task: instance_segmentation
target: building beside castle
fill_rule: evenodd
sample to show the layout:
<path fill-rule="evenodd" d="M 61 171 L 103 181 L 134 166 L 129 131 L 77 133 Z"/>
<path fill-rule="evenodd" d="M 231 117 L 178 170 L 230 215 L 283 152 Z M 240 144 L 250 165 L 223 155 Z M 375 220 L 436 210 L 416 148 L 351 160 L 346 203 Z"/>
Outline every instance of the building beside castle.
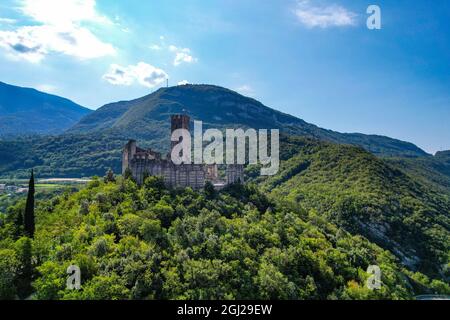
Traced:
<path fill-rule="evenodd" d="M 197 190 L 203 188 L 207 181 L 211 182 L 215 187 L 219 189 L 227 185 L 238 182 L 243 182 L 243 165 L 227 165 L 225 172 L 225 179 L 219 179 L 218 170 L 217 165 L 197 164 L 182 164 L 178 165 L 174 164 L 170 158 L 170 154 L 163 158 L 161 154 L 150 149 L 142 149 L 138 147 L 135 140 L 130 140 L 125 146 L 123 150 L 122 161 L 122 175 L 129 168 L 133 177 L 138 184 L 142 184 L 145 176 L 162 176 L 167 186 L 183 188 L 188 187 Z M 171 133 L 178 129 L 184 129 L 189 130 L 190 122 L 190 117 L 186 115 L 173 115 L 171 118 Z M 179 142 L 172 142 L 171 146 L 172 148 Z"/>

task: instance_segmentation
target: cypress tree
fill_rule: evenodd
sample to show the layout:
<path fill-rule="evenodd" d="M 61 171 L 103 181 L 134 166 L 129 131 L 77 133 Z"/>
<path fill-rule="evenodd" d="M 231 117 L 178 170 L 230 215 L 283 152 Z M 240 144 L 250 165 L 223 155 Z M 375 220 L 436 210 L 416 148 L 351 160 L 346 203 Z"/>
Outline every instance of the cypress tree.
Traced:
<path fill-rule="evenodd" d="M 34 177 L 34 173 L 32 169 L 31 174 L 31 176 L 29 182 L 29 188 L 27 198 L 25 211 L 24 218 L 24 229 L 25 235 L 31 238 L 34 238 L 35 226 L 34 201 L 35 192 Z"/>
<path fill-rule="evenodd" d="M 34 269 L 33 271 L 32 258 L 32 241 L 26 237 L 22 237 L 16 242 L 16 246 L 17 256 L 20 262 L 20 266 L 17 270 L 16 286 L 18 295 L 20 299 L 24 299 L 28 297 L 32 292 L 32 284 Z"/>
<path fill-rule="evenodd" d="M 16 216 L 14 220 L 15 231 L 15 235 L 16 239 L 20 238 L 23 234 L 23 223 L 24 225 L 23 218 L 23 213 L 22 209 L 20 210 L 18 210 L 15 214 Z"/>
<path fill-rule="evenodd" d="M 105 183 L 114 182 L 112 183 L 116 182 L 115 176 L 114 175 L 114 171 L 113 173 L 112 169 L 109 169 L 106 174 L 104 178 L 104 181 Z"/>

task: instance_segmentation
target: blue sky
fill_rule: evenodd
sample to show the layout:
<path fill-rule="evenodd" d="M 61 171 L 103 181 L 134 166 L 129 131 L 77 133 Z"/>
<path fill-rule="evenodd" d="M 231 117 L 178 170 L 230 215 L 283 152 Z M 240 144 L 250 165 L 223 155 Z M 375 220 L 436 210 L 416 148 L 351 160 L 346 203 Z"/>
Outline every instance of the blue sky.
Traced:
<path fill-rule="evenodd" d="M 322 127 L 344 132 L 360 132 L 386 135 L 415 143 L 429 152 L 450 148 L 450 0 L 400 0 L 390 1 L 340 0 L 265 0 L 181 1 L 44 0 L 2 0 L 0 4 L 0 81 L 17 85 L 33 87 L 69 98 L 94 110 L 105 103 L 136 98 L 149 93 L 164 85 L 167 77 L 171 86 L 183 82 L 221 85 L 256 98 L 268 106 L 294 115 Z M 382 30 L 367 30 L 367 6 L 377 4 L 382 9 Z"/>

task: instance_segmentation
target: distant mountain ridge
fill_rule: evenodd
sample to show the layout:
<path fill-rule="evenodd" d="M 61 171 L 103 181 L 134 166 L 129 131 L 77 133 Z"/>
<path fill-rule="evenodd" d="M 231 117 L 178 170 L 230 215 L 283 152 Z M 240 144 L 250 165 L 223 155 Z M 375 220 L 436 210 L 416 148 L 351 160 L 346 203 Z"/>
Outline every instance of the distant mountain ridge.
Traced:
<path fill-rule="evenodd" d="M 11 137 L 19 135 L 36 134 L 60 134 L 72 126 L 84 116 L 88 114 L 92 111 L 69 100 L 55 95 L 45 93 L 34 89 L 15 86 L 0 82 L 0 137 Z"/>
<path fill-rule="evenodd" d="M 441 151 L 432 156 L 412 158 L 398 157 L 391 157 L 383 159 L 387 162 L 401 170 L 407 173 L 412 177 L 438 189 L 442 192 L 447 193 L 450 197 L 450 151 Z"/>
<path fill-rule="evenodd" d="M 245 127 L 274 129 L 278 128 L 287 134 L 308 136 L 337 143 L 358 145 L 375 154 L 389 156 L 424 156 L 428 154 L 414 144 L 387 137 L 376 135 L 368 135 L 356 133 L 342 133 L 320 128 L 294 116 L 277 111 L 266 106 L 254 99 L 246 97 L 228 89 L 210 85 L 185 85 L 173 87 L 162 88 L 151 94 L 135 100 L 118 102 L 105 105 L 82 119 L 73 127 L 67 131 L 72 134 L 112 131 L 119 132 L 131 137 L 141 139 L 155 138 L 155 134 L 163 129 L 168 132 L 170 114 L 185 112 L 194 119 L 203 121 L 206 127 L 227 128 L 241 126 Z"/>
<path fill-rule="evenodd" d="M 349 144 L 362 147 L 421 180 L 450 194 L 450 178 L 449 165 L 445 163 L 447 153 L 431 156 L 413 144 L 383 136 L 340 133 L 320 128 L 293 116 L 272 109 L 255 100 L 221 87 L 206 85 L 188 85 L 160 89 L 153 93 L 138 99 L 108 104 L 87 115 L 62 135 L 24 137 L 9 139 L 0 139 L 0 177 L 28 177 L 31 167 L 41 177 L 85 177 L 104 174 L 110 167 L 118 174 L 121 170 L 121 151 L 124 144 L 130 139 L 136 139 L 144 147 L 149 147 L 162 152 L 168 151 L 170 144 L 170 114 L 185 112 L 196 120 L 202 120 L 205 128 L 212 127 L 220 129 L 238 127 L 267 128 L 280 128 L 283 134 L 308 137 L 343 144 Z"/>
<path fill-rule="evenodd" d="M 439 158 L 444 159 L 448 161 L 450 164 L 450 150 L 446 150 L 444 151 L 440 151 L 435 154 L 436 157 Z"/>

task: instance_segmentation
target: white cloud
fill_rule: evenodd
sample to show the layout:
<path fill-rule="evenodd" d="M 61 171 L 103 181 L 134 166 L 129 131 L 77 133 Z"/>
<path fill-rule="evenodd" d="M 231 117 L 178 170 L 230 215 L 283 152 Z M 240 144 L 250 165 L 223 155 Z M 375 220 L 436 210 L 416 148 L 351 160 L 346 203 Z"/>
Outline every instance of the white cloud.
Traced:
<path fill-rule="evenodd" d="M 163 48 L 159 45 L 155 44 L 151 45 L 148 47 L 152 50 L 158 51 L 162 49 Z"/>
<path fill-rule="evenodd" d="M 178 66 L 182 63 L 193 63 L 198 61 L 198 59 L 193 57 L 191 54 L 191 50 L 188 48 L 179 48 L 173 45 L 170 45 L 168 50 L 175 53 L 175 57 L 173 63 L 174 66 Z"/>
<path fill-rule="evenodd" d="M 55 25 L 63 27 L 67 27 L 82 21 L 88 21 L 100 23 L 112 24 L 112 21 L 108 18 L 99 14 L 96 9 L 96 0 L 22 0 L 20 10 L 26 15 L 41 23 L 46 24 Z"/>
<path fill-rule="evenodd" d="M 114 21 L 109 22 L 109 19 L 107 19 L 106 24 L 110 24 L 111 23 L 115 25 L 119 30 L 125 33 L 131 33 L 132 31 L 131 29 L 125 26 L 124 25 L 123 20 L 119 15 L 115 15 L 114 20 Z"/>
<path fill-rule="evenodd" d="M 323 28 L 334 27 L 351 26 L 356 25 L 356 14 L 339 5 L 313 5 L 310 0 L 299 0 L 294 11 L 294 13 L 300 22 L 310 29 L 316 27 Z"/>
<path fill-rule="evenodd" d="M 165 50 L 167 50 L 175 55 L 174 57 L 173 64 L 174 66 L 178 66 L 182 64 L 183 63 L 194 63 L 198 61 L 198 59 L 194 57 L 191 53 L 191 49 L 187 48 L 183 48 L 172 45 L 167 46 L 165 43 L 165 39 L 164 36 L 160 36 L 160 43 L 154 43 L 149 46 L 149 49 L 156 51 Z"/>
<path fill-rule="evenodd" d="M 130 86 L 136 82 L 141 85 L 150 88 L 152 88 L 162 83 L 168 79 L 168 74 L 163 70 L 155 67 L 149 64 L 140 61 L 137 65 L 130 65 L 126 67 L 121 66 L 116 64 L 111 65 L 109 71 L 103 77 L 103 79 L 114 85 L 119 85 Z"/>
<path fill-rule="evenodd" d="M 63 54 L 82 59 L 91 59 L 115 54 L 115 48 L 110 44 L 102 41 L 85 26 L 80 24 L 87 22 L 104 25 L 113 23 L 108 18 L 101 15 L 96 11 L 96 0 L 21 0 L 20 5 L 20 11 L 25 15 L 33 19 L 38 25 L 22 26 L 12 31 L 0 31 L 0 47 L 4 47 L 11 58 L 21 58 L 31 62 L 39 62 L 49 54 Z"/>
<path fill-rule="evenodd" d="M 91 59 L 115 54 L 115 49 L 110 45 L 101 41 L 86 28 L 78 27 L 63 29 L 48 25 L 42 26 L 27 26 L 19 28 L 15 31 L 0 31 L 0 46 L 6 49 L 10 55 L 22 58 L 31 62 L 39 62 L 47 55 L 51 53 L 64 54 L 82 59 Z"/>
<path fill-rule="evenodd" d="M 47 84 L 41 84 L 34 87 L 36 88 L 36 89 L 43 92 L 50 93 L 55 93 L 57 89 L 55 86 Z"/>
<path fill-rule="evenodd" d="M 186 80 L 183 80 L 179 82 L 176 84 L 180 86 L 184 85 L 188 85 L 190 83 Z"/>
<path fill-rule="evenodd" d="M 103 79 L 114 85 L 124 85 L 128 86 L 132 84 L 134 82 L 135 78 L 135 77 L 130 68 L 131 67 L 123 67 L 119 65 L 115 64 L 111 64 L 109 71 L 104 76 L 103 74 Z"/>
<path fill-rule="evenodd" d="M 0 18 L 0 24 L 14 24 L 18 21 L 17 20 L 8 18 Z"/>
<path fill-rule="evenodd" d="M 243 85 L 235 89 L 236 91 L 245 96 L 247 96 L 254 97 L 255 95 L 254 89 L 251 86 L 247 85 Z"/>

